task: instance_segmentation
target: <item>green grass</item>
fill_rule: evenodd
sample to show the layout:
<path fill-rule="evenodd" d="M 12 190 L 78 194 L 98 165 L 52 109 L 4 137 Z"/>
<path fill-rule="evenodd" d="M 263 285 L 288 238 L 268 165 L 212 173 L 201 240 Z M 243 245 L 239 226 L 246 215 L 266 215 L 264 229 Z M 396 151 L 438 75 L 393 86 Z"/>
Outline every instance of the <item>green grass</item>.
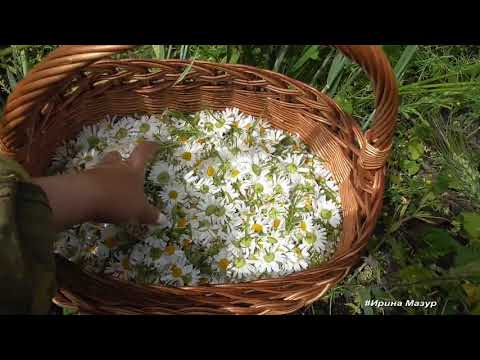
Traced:
<path fill-rule="evenodd" d="M 343 282 L 330 291 L 328 295 L 302 312 L 310 314 L 480 314 L 480 168 L 480 46 L 442 46 L 383 46 L 393 66 L 399 82 L 401 99 L 399 121 L 388 171 L 383 212 L 363 260 Z M 147 45 L 117 57 L 130 57 L 164 59 L 195 59 L 226 63 L 241 63 L 274 70 L 310 84 L 334 98 L 345 110 L 356 117 L 365 130 L 370 126 L 374 110 L 374 98 L 370 83 L 359 67 L 331 48 L 315 45 L 227 45 Z M 40 61 L 54 46 L 36 46 L 23 45 L 0 48 L 0 106 L 4 106 L 8 94 L 31 67 Z M 438 306 L 426 309 L 406 306 L 389 308 L 365 307 L 365 300 L 404 301 L 411 299 L 422 301 L 436 301 Z"/>

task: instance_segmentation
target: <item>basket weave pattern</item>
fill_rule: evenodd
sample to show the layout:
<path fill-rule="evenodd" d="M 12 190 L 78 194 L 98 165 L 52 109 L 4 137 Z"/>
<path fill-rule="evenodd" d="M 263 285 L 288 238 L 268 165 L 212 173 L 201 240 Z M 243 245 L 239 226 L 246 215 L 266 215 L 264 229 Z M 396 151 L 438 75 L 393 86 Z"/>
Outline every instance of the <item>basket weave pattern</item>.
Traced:
<path fill-rule="evenodd" d="M 398 108 L 398 97 L 396 81 L 390 65 L 382 50 L 376 46 L 336 46 L 347 56 L 360 65 L 371 79 L 376 97 L 376 109 L 372 128 L 363 134 L 354 118 L 342 111 L 332 99 L 312 87 L 283 75 L 251 66 L 170 60 L 108 60 L 111 55 L 131 49 L 128 45 L 72 45 L 59 47 L 34 68 L 17 86 L 8 99 L 3 118 L 0 124 L 0 152 L 17 160 L 34 176 L 44 175 L 55 148 L 63 141 L 72 138 L 84 125 L 102 120 L 107 114 L 158 113 L 167 108 L 179 111 L 194 112 L 206 109 L 222 110 L 228 107 L 236 107 L 246 114 L 266 119 L 275 127 L 298 134 L 324 161 L 339 185 L 343 218 L 343 228 L 340 243 L 333 258 L 321 266 L 280 278 L 259 280 L 246 283 L 176 288 L 154 285 L 144 286 L 86 272 L 57 255 L 58 289 L 54 302 L 61 306 L 79 308 L 83 313 L 102 314 L 284 314 L 293 312 L 319 299 L 333 286 L 347 275 L 358 260 L 369 239 L 381 210 L 384 190 L 385 166 L 392 142 Z"/>

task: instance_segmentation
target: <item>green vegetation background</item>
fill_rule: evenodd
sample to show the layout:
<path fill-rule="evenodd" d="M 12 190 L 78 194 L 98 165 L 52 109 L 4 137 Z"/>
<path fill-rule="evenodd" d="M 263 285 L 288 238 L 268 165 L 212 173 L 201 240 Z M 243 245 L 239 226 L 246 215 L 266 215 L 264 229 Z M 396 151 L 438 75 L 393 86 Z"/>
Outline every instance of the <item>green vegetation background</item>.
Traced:
<path fill-rule="evenodd" d="M 480 47 L 476 46 L 430 46 L 400 45 L 396 46 L 383 46 L 395 70 L 399 82 L 401 101 L 399 120 L 388 172 L 383 212 L 364 258 L 349 276 L 318 302 L 301 312 L 303 314 L 480 314 Z M 333 97 L 346 112 L 353 113 L 365 129 L 369 127 L 375 99 L 369 81 L 358 66 L 350 62 L 333 48 L 316 45 L 307 46 L 283 45 L 215 45 L 146 45 L 121 57 L 198 59 L 220 62 L 248 64 L 277 71 L 312 85 Z M 56 46 L 52 45 L 0 45 L 0 109 L 5 106 L 7 96 L 28 71 Z M 422 301 L 435 301 L 439 304 L 433 308 L 406 307 L 365 307 L 365 301 L 376 299 L 386 301 L 404 301 L 411 299 Z"/>

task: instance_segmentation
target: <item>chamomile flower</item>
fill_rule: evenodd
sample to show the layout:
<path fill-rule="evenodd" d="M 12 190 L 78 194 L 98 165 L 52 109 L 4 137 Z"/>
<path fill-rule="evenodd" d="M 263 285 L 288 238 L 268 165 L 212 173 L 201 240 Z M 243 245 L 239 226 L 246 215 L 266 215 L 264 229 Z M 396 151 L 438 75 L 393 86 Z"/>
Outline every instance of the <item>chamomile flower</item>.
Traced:
<path fill-rule="evenodd" d="M 281 194 L 287 196 L 289 195 L 291 189 L 291 185 L 289 181 L 285 176 L 281 175 L 273 174 L 272 179 L 272 187 L 275 194 Z"/>
<path fill-rule="evenodd" d="M 159 124 L 154 117 L 144 116 L 138 121 L 136 121 L 133 128 L 135 133 L 141 138 L 148 141 L 152 141 L 155 140 L 155 136 L 159 131 Z"/>
<path fill-rule="evenodd" d="M 129 260 L 129 256 L 123 253 L 116 253 L 112 259 L 108 261 L 105 269 L 105 273 L 117 278 L 122 278 L 125 280 L 127 280 L 133 276 L 132 265 Z"/>
<path fill-rule="evenodd" d="M 221 164 L 220 163 L 218 159 L 219 158 L 209 158 L 209 159 L 202 161 L 201 165 L 200 166 L 200 174 L 199 176 L 212 178 L 216 175 L 217 175 Z"/>
<path fill-rule="evenodd" d="M 302 214 L 302 216 L 298 225 L 299 229 L 304 233 L 307 233 L 312 231 L 314 226 L 313 225 L 313 219 L 311 215 L 309 214 Z"/>
<path fill-rule="evenodd" d="M 222 249 L 219 253 L 214 256 L 212 261 L 212 265 L 211 265 L 213 270 L 216 271 L 223 273 L 227 273 L 227 269 L 233 267 L 232 256 L 226 249 Z"/>
<path fill-rule="evenodd" d="M 196 142 L 190 142 L 179 147 L 176 152 L 175 155 L 182 165 L 190 166 L 194 165 L 201 155 L 203 149 L 202 145 L 201 145 Z"/>
<path fill-rule="evenodd" d="M 281 270 L 280 265 L 284 261 L 284 257 L 276 248 L 272 248 L 267 251 L 260 251 L 257 257 L 257 259 L 254 263 L 256 270 L 260 273 L 268 272 L 269 273 L 277 273 Z"/>
<path fill-rule="evenodd" d="M 248 231 L 253 234 L 260 235 L 268 233 L 271 230 L 272 224 L 267 217 L 259 215 L 256 215 L 249 219 L 248 226 Z"/>
<path fill-rule="evenodd" d="M 328 221 L 331 226 L 336 227 L 341 223 L 341 218 L 339 209 L 337 205 L 333 202 L 327 199 L 323 196 L 315 199 L 313 204 L 315 213 L 319 215 L 323 220 Z"/>
<path fill-rule="evenodd" d="M 76 172 L 96 165 L 108 151 L 117 151 L 126 159 L 141 140 L 159 141 L 165 148 L 147 170 L 145 189 L 149 201 L 158 201 L 168 218 L 169 224 L 151 226 L 139 236 L 144 240 L 128 244 L 128 228 L 102 224 L 86 223 L 61 235 L 55 243 L 55 251 L 75 262 L 86 264 L 87 269 L 97 272 L 101 271 L 121 279 L 174 286 L 186 286 L 209 283 L 213 284 L 254 280 L 259 278 L 280 276 L 308 268 L 313 255 L 316 260 L 330 254 L 335 244 L 331 240 L 338 236 L 341 222 L 340 199 L 337 185 L 322 161 L 308 151 L 300 137 L 275 128 L 268 122 L 242 113 L 238 108 L 228 108 L 223 111 L 203 111 L 191 116 L 183 116 L 179 113 L 163 113 L 161 122 L 153 115 L 113 117 L 85 127 L 76 139 L 71 140 L 58 149 L 51 168 L 63 172 Z"/>
<path fill-rule="evenodd" d="M 213 181 L 211 177 L 199 177 L 199 180 L 194 183 L 194 186 L 196 190 L 203 194 L 208 194 L 212 195 L 216 194 L 222 190 L 214 184 Z"/>
<path fill-rule="evenodd" d="M 238 280 L 244 279 L 250 276 L 254 273 L 255 273 L 255 267 L 253 264 L 243 257 L 237 257 L 233 259 L 233 266 L 227 270 L 227 276 L 228 276 L 234 279 L 240 279 Z"/>
<path fill-rule="evenodd" d="M 181 204 L 185 202 L 187 194 L 186 193 L 183 186 L 177 183 L 169 183 L 160 191 L 159 195 L 166 205 L 166 207 L 171 208 L 177 204 Z"/>
<path fill-rule="evenodd" d="M 159 185 L 163 186 L 172 183 L 176 180 L 176 176 L 177 170 L 175 166 L 167 162 L 161 161 L 156 161 L 152 167 L 149 175 L 148 180 Z"/>
<path fill-rule="evenodd" d="M 250 170 L 250 166 L 249 159 L 248 155 L 241 155 L 231 159 L 229 162 L 229 168 L 225 176 L 227 180 L 233 181 L 243 178 L 248 172 Z"/>

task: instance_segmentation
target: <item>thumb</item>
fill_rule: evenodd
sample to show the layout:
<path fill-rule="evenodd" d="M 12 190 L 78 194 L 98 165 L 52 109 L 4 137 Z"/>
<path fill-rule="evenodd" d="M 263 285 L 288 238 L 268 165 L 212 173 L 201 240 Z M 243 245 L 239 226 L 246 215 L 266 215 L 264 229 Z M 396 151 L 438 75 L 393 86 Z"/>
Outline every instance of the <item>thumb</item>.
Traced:
<path fill-rule="evenodd" d="M 152 224 L 163 225 L 168 226 L 169 222 L 167 218 L 159 209 L 152 205 L 147 203 L 139 218 L 139 222 L 143 224 Z"/>

